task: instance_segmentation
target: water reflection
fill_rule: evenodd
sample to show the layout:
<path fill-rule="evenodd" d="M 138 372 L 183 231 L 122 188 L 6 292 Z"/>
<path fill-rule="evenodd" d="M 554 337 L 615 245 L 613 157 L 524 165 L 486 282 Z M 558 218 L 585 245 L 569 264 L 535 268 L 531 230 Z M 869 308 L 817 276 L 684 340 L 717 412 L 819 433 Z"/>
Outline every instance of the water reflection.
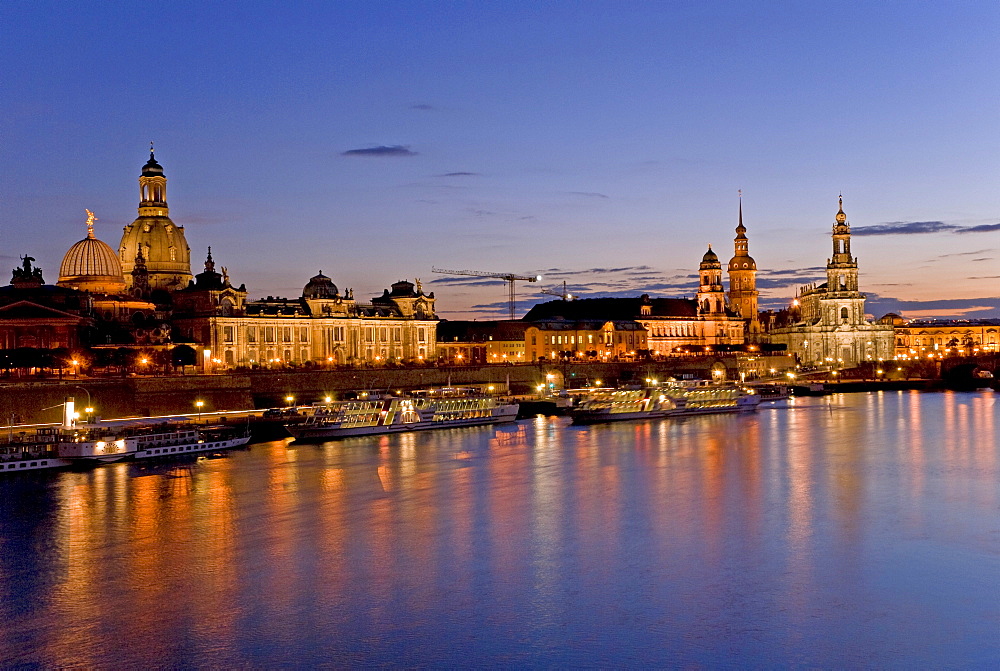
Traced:
<path fill-rule="evenodd" d="M 0 660 L 8 664 L 97 666 L 282 664 L 531 665 L 812 665 L 835 666 L 983 665 L 998 654 L 995 623 L 1000 547 L 1000 467 L 994 394 L 883 393 L 795 400 L 788 409 L 764 409 L 754 414 L 574 428 L 561 418 L 540 418 L 502 427 L 442 431 L 308 445 L 275 440 L 219 459 L 153 464 L 117 464 L 82 473 L 39 474 L 0 481 Z"/>

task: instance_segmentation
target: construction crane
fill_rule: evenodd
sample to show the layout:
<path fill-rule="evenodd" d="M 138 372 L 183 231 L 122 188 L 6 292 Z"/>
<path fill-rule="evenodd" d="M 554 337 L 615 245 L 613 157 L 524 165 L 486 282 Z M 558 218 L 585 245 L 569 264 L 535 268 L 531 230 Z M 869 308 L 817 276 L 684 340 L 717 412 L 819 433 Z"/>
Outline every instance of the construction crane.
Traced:
<path fill-rule="evenodd" d="M 565 301 L 573 300 L 577 297 L 567 291 L 567 286 L 565 281 L 563 281 L 562 293 L 552 289 L 544 288 L 540 289 L 540 293 L 559 297 L 560 298 Z"/>
<path fill-rule="evenodd" d="M 509 289 L 509 312 L 511 321 L 515 320 L 515 309 L 516 305 L 515 296 L 515 281 L 539 282 L 542 278 L 540 275 L 536 276 L 524 276 L 511 273 L 499 273 L 469 270 L 449 270 L 432 267 L 432 272 L 445 274 L 469 276 L 482 277 L 499 279 L 507 282 Z"/>

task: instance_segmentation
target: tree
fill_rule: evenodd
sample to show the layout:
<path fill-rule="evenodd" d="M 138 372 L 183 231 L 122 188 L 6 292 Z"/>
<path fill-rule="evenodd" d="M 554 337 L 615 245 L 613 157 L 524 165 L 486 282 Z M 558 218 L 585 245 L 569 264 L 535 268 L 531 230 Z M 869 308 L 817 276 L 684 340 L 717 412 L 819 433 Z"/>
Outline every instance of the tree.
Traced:
<path fill-rule="evenodd" d="M 197 365 L 197 353 L 194 348 L 187 345 L 177 345 L 170 351 L 171 357 L 171 362 L 174 367 L 180 367 Z"/>

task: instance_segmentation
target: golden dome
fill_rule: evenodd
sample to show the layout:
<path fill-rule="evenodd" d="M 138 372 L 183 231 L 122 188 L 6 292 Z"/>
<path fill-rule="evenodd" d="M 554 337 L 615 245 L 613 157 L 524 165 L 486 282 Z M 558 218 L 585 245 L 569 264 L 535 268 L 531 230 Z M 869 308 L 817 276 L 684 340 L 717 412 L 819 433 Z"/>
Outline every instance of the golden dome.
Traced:
<path fill-rule="evenodd" d="M 166 199 L 166 182 L 162 167 L 155 159 L 151 151 L 149 161 L 144 165 L 139 179 L 140 191 L 139 216 L 134 222 L 124 227 L 118 253 L 123 273 L 131 284 L 131 276 L 140 248 L 145 261 L 150 288 L 174 290 L 186 287 L 193 278 L 190 265 L 190 251 L 184 233 L 184 226 L 177 226 L 170 219 Z"/>
<path fill-rule="evenodd" d="M 96 218 L 88 209 L 88 236 L 74 244 L 65 255 L 60 266 L 58 286 L 99 293 L 116 293 L 124 290 L 125 283 L 120 262 L 110 246 L 93 236 L 93 222 Z"/>

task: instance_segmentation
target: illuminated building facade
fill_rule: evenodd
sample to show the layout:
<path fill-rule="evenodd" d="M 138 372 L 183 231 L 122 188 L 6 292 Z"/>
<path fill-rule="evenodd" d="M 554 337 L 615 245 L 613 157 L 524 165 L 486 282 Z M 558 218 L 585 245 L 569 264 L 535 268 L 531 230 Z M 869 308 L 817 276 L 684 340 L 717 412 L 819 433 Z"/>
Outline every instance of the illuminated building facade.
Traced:
<path fill-rule="evenodd" d="M 895 356 L 900 359 L 914 359 L 925 358 L 931 355 L 938 357 L 954 355 L 959 356 L 966 356 L 1000 351 L 1000 320 L 993 319 L 981 320 L 919 320 L 905 321 L 899 315 L 891 314 L 885 317 L 893 324 L 895 335 Z"/>
<path fill-rule="evenodd" d="M 827 283 L 801 287 L 790 311 L 792 323 L 769 332 L 771 343 L 786 344 L 788 353 L 796 356 L 801 363 L 810 365 L 840 367 L 851 367 L 863 362 L 891 359 L 894 353 L 893 327 L 889 324 L 868 322 L 865 313 L 865 295 L 859 291 L 858 264 L 851 252 L 850 226 L 843 211 L 841 198 L 832 233 L 833 253 L 827 264 Z"/>
<path fill-rule="evenodd" d="M 269 298 L 245 302 L 246 289 L 233 290 L 226 273 L 215 273 L 210 259 L 191 287 L 177 294 L 178 311 L 173 320 L 176 333 L 181 339 L 198 343 L 206 358 L 205 367 L 266 366 L 293 364 L 342 365 L 406 363 L 437 359 L 434 294 L 425 295 L 419 285 L 402 279 L 369 303 L 356 302 L 351 289 L 341 294 L 330 278 L 321 273 L 311 278 L 298 299 Z"/>

